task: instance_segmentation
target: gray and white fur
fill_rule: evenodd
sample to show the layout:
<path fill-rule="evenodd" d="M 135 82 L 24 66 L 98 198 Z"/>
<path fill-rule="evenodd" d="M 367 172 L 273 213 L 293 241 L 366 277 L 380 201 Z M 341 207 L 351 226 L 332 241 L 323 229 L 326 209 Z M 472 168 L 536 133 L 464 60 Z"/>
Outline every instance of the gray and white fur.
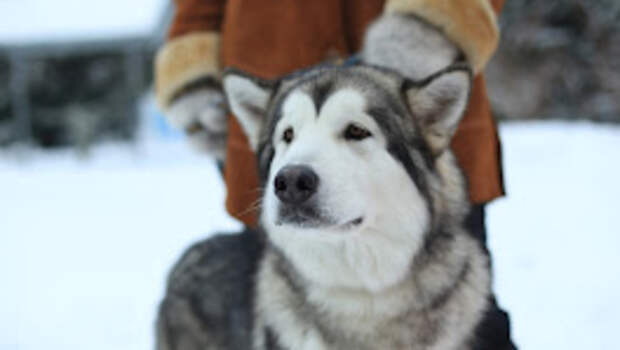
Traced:
<path fill-rule="evenodd" d="M 471 72 L 464 66 L 451 66 L 421 81 L 411 81 L 392 71 L 368 65 L 346 67 L 322 67 L 302 72 L 274 81 L 264 81 L 237 71 L 228 71 L 223 80 L 230 107 L 240 121 L 257 156 L 263 192 L 259 231 L 212 238 L 189 250 L 173 270 L 158 319 L 158 350 L 220 349 L 479 349 L 478 329 L 491 305 L 491 275 L 487 254 L 463 224 L 469 208 L 465 181 L 448 146 L 465 108 L 471 84 Z"/>
<path fill-rule="evenodd" d="M 365 36 L 364 44 L 361 54 L 365 62 L 375 65 L 390 68 L 411 79 L 416 80 L 422 79 L 449 66 L 458 61 L 465 61 L 463 52 L 437 28 L 422 19 L 410 14 L 393 13 L 381 16 L 369 26 Z"/>

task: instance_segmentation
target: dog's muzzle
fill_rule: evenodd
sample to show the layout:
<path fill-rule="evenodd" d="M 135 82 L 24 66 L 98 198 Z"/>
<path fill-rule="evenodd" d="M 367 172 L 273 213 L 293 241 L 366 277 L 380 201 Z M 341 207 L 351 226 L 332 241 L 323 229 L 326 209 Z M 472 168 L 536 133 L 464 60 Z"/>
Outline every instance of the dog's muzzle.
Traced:
<path fill-rule="evenodd" d="M 318 192 L 320 180 L 318 175 L 309 166 L 301 165 L 290 165 L 282 168 L 275 176 L 273 185 L 275 194 L 279 200 L 278 218 L 276 222 L 277 225 L 287 224 L 307 228 L 313 228 L 336 227 L 342 230 L 346 230 L 358 226 L 363 222 L 363 218 L 359 217 L 342 224 L 322 208 L 320 203 L 315 194 Z"/>

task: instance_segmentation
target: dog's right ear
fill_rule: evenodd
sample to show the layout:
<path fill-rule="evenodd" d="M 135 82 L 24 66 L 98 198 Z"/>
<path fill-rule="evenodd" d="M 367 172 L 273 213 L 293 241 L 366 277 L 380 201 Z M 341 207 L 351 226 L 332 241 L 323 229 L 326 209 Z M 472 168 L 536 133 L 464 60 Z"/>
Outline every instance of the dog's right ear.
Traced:
<path fill-rule="evenodd" d="M 247 137 L 252 150 L 256 151 L 258 147 L 260 134 L 261 130 L 266 119 L 267 109 L 271 95 L 277 84 L 270 81 L 265 81 L 240 71 L 236 70 L 229 70 L 224 73 L 223 85 L 230 109 L 237 118 L 241 125 Z"/>
<path fill-rule="evenodd" d="M 465 111 L 471 88 L 472 82 L 471 70 L 466 66 L 455 65 L 433 75 L 421 82 L 411 82 L 405 81 L 403 87 L 411 111 L 421 127 L 422 134 L 434 155 L 438 155 L 448 148 L 451 140 Z"/>

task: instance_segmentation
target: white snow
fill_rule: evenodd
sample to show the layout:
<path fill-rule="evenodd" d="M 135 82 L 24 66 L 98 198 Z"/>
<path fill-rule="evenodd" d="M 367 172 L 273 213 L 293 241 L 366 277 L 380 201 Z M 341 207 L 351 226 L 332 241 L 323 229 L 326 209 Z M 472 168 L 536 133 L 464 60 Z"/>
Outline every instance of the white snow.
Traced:
<path fill-rule="evenodd" d="M 157 304 L 162 295 L 165 276 L 171 264 L 188 245 L 214 231 L 236 229 L 240 226 L 223 211 L 224 191 L 220 176 L 210 160 L 193 153 L 183 142 L 152 140 L 135 145 L 107 144 L 95 147 L 89 159 L 81 160 L 71 151 L 0 151 L 0 350 L 153 349 L 153 322 Z M 521 349 L 619 349 L 620 343 L 614 333 L 620 325 L 620 256 L 620 233 L 614 220 L 619 214 L 620 180 L 620 128 L 582 123 L 572 124 L 555 122 L 508 124 L 501 126 L 508 196 L 491 205 L 488 212 L 489 235 L 496 276 L 495 285 L 501 304 L 509 309 L 512 317 L 514 338 Z"/>
<path fill-rule="evenodd" d="M 86 40 L 111 39 L 134 37 L 144 37 L 153 34 L 160 22 L 170 0 L 105 0 L 97 1 L 75 0 L 0 0 L 0 44 L 16 44 L 72 42 Z"/>
<path fill-rule="evenodd" d="M 582 123 L 570 124 L 556 123 L 529 123 L 504 125 L 501 129 L 508 196 L 492 205 L 488 213 L 490 247 L 494 257 L 496 286 L 501 304 L 507 307 L 512 315 L 514 336 L 522 349 L 620 349 L 620 340 L 615 336 L 620 327 L 620 229 L 617 222 L 620 212 L 620 128 Z"/>
<path fill-rule="evenodd" d="M 74 159 L 74 154 L 68 151 L 48 153 L 39 152 L 19 156 L 0 153 L 0 288 L 0 350 L 54 349 L 125 350 L 152 349 L 153 321 L 157 305 L 163 292 L 164 278 L 171 265 L 186 246 L 215 230 L 234 229 L 238 227 L 223 209 L 224 191 L 219 175 L 211 160 L 192 153 L 184 143 L 144 143 L 135 148 L 124 145 L 105 145 L 95 149 L 90 160 Z"/>

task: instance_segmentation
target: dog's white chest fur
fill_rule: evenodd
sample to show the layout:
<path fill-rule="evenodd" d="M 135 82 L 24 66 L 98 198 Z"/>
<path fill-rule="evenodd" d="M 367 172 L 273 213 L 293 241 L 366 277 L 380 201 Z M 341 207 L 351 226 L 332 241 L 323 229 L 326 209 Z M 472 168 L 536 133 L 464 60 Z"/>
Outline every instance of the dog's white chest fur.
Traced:
<path fill-rule="evenodd" d="M 348 290 L 327 290 L 310 285 L 300 285 L 299 276 L 288 276 L 286 270 L 292 266 L 283 266 L 278 253 L 267 251 L 257 277 L 257 297 L 255 307 L 256 323 L 254 329 L 254 349 L 311 349 L 316 350 L 363 349 L 418 349 L 439 350 L 462 349 L 471 335 L 487 304 L 489 278 L 486 259 L 477 250 L 476 244 L 463 237 L 457 244 L 467 253 L 454 256 L 432 267 L 432 271 L 421 271 L 418 277 L 413 276 L 397 286 L 380 293 Z M 459 274 L 460 283 L 451 279 Z M 442 293 L 446 293 L 447 300 L 442 300 Z"/>

